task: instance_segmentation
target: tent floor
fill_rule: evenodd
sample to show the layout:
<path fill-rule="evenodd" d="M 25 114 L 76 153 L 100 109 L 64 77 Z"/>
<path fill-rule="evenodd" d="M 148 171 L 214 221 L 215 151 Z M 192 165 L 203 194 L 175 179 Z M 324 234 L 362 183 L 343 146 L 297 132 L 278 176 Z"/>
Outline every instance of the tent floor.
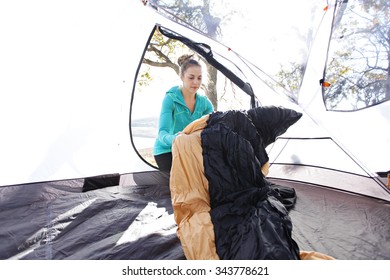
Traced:
<path fill-rule="evenodd" d="M 390 227 L 390 203 L 376 199 L 340 191 L 333 189 L 309 185 L 302 183 L 282 181 L 283 180 L 270 180 L 275 183 L 292 187 L 296 190 L 297 196 L 297 201 L 295 206 L 290 212 L 290 216 L 293 222 L 293 237 L 298 244 L 301 250 L 318 251 L 334 257 L 337 259 L 354 260 L 390 259 L 390 241 L 388 234 Z"/>
<path fill-rule="evenodd" d="M 126 184 L 82 192 L 83 179 L 71 180 L 4 187 L 0 188 L 0 259 L 139 259 L 185 259 L 180 242 L 176 235 L 176 225 L 174 221 L 169 188 L 166 180 L 163 184 L 132 185 Z M 295 188 L 297 195 L 297 201 L 290 213 L 293 224 L 293 237 L 302 250 L 321 252 L 337 259 L 356 260 L 390 259 L 390 240 L 388 236 L 390 229 L 389 203 L 374 199 L 305 184 L 269 179 L 274 183 Z"/>

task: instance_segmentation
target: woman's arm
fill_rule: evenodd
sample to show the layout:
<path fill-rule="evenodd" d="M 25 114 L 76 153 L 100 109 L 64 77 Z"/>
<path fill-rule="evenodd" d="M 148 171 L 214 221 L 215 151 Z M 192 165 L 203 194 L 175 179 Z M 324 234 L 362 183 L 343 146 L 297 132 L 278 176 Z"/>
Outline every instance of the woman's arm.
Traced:
<path fill-rule="evenodd" d="M 210 113 L 214 112 L 214 108 L 210 100 L 206 97 L 205 98 L 205 110 L 203 114 L 204 115 L 210 114 Z"/>
<path fill-rule="evenodd" d="M 162 107 L 160 114 L 159 125 L 158 137 L 159 141 L 167 145 L 167 146 L 171 146 L 173 141 L 176 136 L 176 135 L 170 133 L 173 127 L 174 122 L 173 118 L 174 104 L 172 98 L 167 95 L 163 98 Z"/>

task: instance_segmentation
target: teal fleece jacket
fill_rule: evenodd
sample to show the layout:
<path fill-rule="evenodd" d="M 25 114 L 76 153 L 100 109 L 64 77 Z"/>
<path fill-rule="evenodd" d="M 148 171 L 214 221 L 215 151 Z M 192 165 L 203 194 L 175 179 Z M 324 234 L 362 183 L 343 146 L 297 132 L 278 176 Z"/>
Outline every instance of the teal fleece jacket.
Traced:
<path fill-rule="evenodd" d="M 178 85 L 168 90 L 163 100 L 162 105 L 159 122 L 158 136 L 155 142 L 154 149 L 154 155 L 156 155 L 171 152 L 173 141 L 177 135 L 177 133 L 183 130 L 191 122 L 203 116 L 213 112 L 213 105 L 207 97 L 196 93 L 196 100 L 194 112 L 192 113 L 186 105 L 180 88 Z"/>

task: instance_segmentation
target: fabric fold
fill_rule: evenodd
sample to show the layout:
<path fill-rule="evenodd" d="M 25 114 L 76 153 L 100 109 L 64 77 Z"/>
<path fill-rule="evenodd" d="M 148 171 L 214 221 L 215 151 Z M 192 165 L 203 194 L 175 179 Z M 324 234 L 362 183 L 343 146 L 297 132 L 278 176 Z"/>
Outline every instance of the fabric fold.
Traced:
<path fill-rule="evenodd" d="M 184 253 L 187 259 L 210 260 L 219 259 L 215 246 L 214 230 L 210 214 L 210 205 L 208 187 L 208 181 L 204 175 L 203 159 L 202 154 L 201 139 L 200 135 L 206 125 L 209 116 L 207 115 L 189 124 L 184 130 L 183 133 L 177 136 L 172 147 L 172 167 L 170 177 L 170 186 L 172 203 L 174 211 L 174 217 L 178 226 L 177 233 L 182 245 Z"/>

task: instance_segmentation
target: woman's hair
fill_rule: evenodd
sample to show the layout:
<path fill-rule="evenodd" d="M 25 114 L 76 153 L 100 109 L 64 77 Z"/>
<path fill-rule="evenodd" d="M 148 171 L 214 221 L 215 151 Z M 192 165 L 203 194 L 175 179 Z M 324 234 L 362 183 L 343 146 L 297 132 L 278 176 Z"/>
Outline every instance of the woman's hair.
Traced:
<path fill-rule="evenodd" d="M 181 56 L 178 58 L 178 64 L 180 67 L 180 75 L 183 76 L 187 69 L 192 66 L 196 66 L 201 67 L 201 64 L 197 61 L 192 58 L 194 56 L 193 54 L 189 55 L 190 54 L 186 54 Z"/>

